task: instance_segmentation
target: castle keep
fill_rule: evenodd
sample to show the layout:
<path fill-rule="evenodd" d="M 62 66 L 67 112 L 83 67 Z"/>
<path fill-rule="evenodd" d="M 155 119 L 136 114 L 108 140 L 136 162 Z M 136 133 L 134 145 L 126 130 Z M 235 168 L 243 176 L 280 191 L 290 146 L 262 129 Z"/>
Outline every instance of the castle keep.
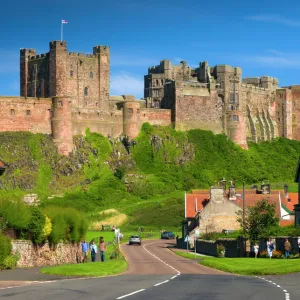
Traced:
<path fill-rule="evenodd" d="M 73 135 L 84 134 L 86 127 L 95 132 L 114 137 L 124 134 L 132 138 L 136 137 L 142 124 L 146 122 L 155 125 L 173 125 L 176 129 L 185 130 L 196 128 L 211 130 L 215 133 L 224 133 L 243 148 L 247 148 L 247 141 L 259 142 L 272 139 L 278 136 L 300 140 L 300 86 L 294 86 L 279 88 L 277 79 L 271 77 L 251 78 L 242 78 L 241 68 L 224 65 L 209 67 L 208 62 L 201 62 L 198 68 L 190 68 L 184 60 L 177 66 L 172 65 L 170 61 L 164 60 L 157 66 L 149 68 L 145 80 L 144 99 L 136 100 L 134 96 L 110 96 L 110 50 L 108 46 L 95 46 L 92 54 L 68 52 L 66 42 L 54 41 L 50 43 L 48 53 L 37 55 L 36 49 L 20 49 L 20 97 L 0 96 L 0 131 L 27 131 L 52 135 L 60 153 L 66 155 L 73 150 Z"/>

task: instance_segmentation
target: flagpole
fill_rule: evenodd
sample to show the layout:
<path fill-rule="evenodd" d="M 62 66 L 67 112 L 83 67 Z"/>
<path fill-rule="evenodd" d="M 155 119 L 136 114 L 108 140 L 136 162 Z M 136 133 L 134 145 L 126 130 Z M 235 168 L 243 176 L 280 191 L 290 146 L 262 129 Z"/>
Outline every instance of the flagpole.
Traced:
<path fill-rule="evenodd" d="M 61 43 L 63 40 L 63 22 L 61 19 Z"/>

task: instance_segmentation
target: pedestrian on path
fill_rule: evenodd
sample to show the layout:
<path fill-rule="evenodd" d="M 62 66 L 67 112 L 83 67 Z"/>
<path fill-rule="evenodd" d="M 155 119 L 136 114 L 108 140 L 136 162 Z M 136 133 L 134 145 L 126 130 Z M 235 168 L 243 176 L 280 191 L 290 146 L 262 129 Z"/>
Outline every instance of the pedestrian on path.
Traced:
<path fill-rule="evenodd" d="M 267 242 L 267 249 L 268 255 L 271 260 L 272 257 L 272 253 L 274 249 L 274 244 L 272 240 L 271 239 L 270 237 L 269 240 Z"/>
<path fill-rule="evenodd" d="M 255 255 L 255 257 L 256 259 L 259 251 L 259 247 L 257 243 L 255 243 L 255 245 L 253 247 Z"/>
<path fill-rule="evenodd" d="M 83 262 L 87 262 L 88 258 L 89 245 L 86 241 L 85 239 L 81 244 L 82 249 L 83 261 Z"/>
<path fill-rule="evenodd" d="M 97 261 L 96 260 L 96 255 L 98 251 L 97 250 L 97 246 L 94 241 L 93 239 L 90 246 L 91 254 L 92 263 L 93 262 Z"/>
<path fill-rule="evenodd" d="M 291 250 L 291 243 L 287 240 L 289 239 L 286 239 L 284 244 L 285 250 L 285 258 L 289 258 Z"/>
<path fill-rule="evenodd" d="M 298 253 L 300 257 L 300 238 L 299 236 L 297 241 L 298 247 Z"/>
<path fill-rule="evenodd" d="M 100 255 L 101 262 L 104 262 L 105 260 L 105 254 L 107 250 L 106 242 L 105 242 L 103 237 L 100 237 L 100 241 L 99 245 Z"/>

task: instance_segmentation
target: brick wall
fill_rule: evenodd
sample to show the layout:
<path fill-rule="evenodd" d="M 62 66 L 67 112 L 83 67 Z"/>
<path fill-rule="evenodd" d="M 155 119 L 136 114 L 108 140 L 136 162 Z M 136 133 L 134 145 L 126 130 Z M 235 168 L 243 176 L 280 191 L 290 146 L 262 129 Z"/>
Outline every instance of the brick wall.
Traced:
<path fill-rule="evenodd" d="M 140 118 L 141 124 L 148 122 L 153 125 L 156 125 L 167 126 L 171 125 L 171 110 L 167 109 L 141 109 L 141 113 Z"/>

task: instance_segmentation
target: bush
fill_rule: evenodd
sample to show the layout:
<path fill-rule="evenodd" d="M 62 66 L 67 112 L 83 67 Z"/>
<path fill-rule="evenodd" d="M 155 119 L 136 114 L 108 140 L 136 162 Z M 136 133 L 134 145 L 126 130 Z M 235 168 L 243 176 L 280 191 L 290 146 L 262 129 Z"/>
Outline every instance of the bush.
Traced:
<path fill-rule="evenodd" d="M 45 224 L 44 226 L 42 236 L 43 234 L 44 239 L 47 239 L 50 234 L 52 231 L 52 225 L 51 221 L 49 217 L 45 215 Z"/>
<path fill-rule="evenodd" d="M 272 253 L 272 258 L 279 259 L 284 258 L 284 254 L 280 251 L 274 250 Z M 259 257 L 262 258 L 268 258 L 269 256 L 268 257 L 268 253 L 265 249 L 263 252 L 262 250 L 259 254 Z"/>
<path fill-rule="evenodd" d="M 16 267 L 17 265 L 17 263 L 19 259 L 19 255 L 17 254 L 13 255 L 10 255 L 5 258 L 3 262 L 3 265 L 5 269 L 12 269 Z"/>
<path fill-rule="evenodd" d="M 219 257 L 223 257 L 225 256 L 225 252 L 226 250 L 224 245 L 222 244 L 217 244 L 217 254 Z"/>
<path fill-rule="evenodd" d="M 5 236 L 0 232 L 0 269 L 3 268 L 4 268 L 4 262 L 7 257 L 11 254 L 12 246 L 10 240 L 10 239 Z"/>
<path fill-rule="evenodd" d="M 31 207 L 32 215 L 30 222 L 28 226 L 28 230 L 29 234 L 30 237 L 33 242 L 38 244 L 44 241 L 45 237 L 44 234 L 44 230 L 46 218 L 40 208 L 36 207 Z"/>

